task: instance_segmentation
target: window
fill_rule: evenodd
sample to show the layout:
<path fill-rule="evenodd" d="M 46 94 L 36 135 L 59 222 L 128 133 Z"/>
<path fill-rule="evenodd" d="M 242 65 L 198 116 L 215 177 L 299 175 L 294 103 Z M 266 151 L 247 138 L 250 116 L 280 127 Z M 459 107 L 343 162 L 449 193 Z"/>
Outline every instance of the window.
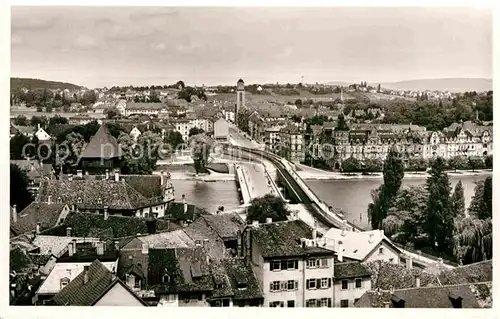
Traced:
<path fill-rule="evenodd" d="M 321 281 L 321 288 L 330 288 L 331 286 L 331 278 L 322 278 Z"/>
<path fill-rule="evenodd" d="M 270 291 L 279 291 L 280 289 L 280 281 L 274 281 L 270 283 Z"/>
<path fill-rule="evenodd" d="M 281 262 L 279 261 L 271 261 L 270 266 L 270 270 L 272 271 L 281 270 L 280 265 L 281 267 Z"/>
<path fill-rule="evenodd" d="M 325 258 L 321 258 L 323 259 L 320 259 L 320 267 L 323 268 L 328 268 L 329 264 L 329 260 Z"/>
<path fill-rule="evenodd" d="M 341 307 L 348 307 L 348 300 L 347 300 L 343 299 L 345 300 L 341 300 Z"/>
<path fill-rule="evenodd" d="M 309 259 L 308 258 L 306 267 L 309 268 L 317 268 L 319 263 L 319 260 L 317 259 Z"/>
<path fill-rule="evenodd" d="M 379 250 L 379 254 L 383 254 L 384 250 L 383 247 L 380 247 Z"/>
<path fill-rule="evenodd" d="M 141 281 L 140 278 L 136 277 L 135 276 L 134 288 L 140 288 Z"/>
<path fill-rule="evenodd" d="M 357 288 L 361 288 L 362 286 L 362 279 L 358 279 L 360 278 L 356 279 L 355 280 L 355 287 Z"/>
<path fill-rule="evenodd" d="M 298 269 L 298 260 L 288 260 L 287 263 L 287 269 L 290 270 Z"/>
<path fill-rule="evenodd" d="M 291 308 L 289 307 L 295 307 L 295 301 L 293 300 L 288 300 L 287 303 L 287 307 Z"/>
<path fill-rule="evenodd" d="M 222 307 L 229 307 L 230 305 L 230 300 L 228 299 L 223 299 L 222 302 Z"/>
<path fill-rule="evenodd" d="M 307 279 L 306 283 L 307 285 L 307 289 L 316 289 L 317 287 L 317 280 L 315 279 Z"/>
<path fill-rule="evenodd" d="M 320 303 L 320 307 L 331 307 L 331 298 L 321 298 Z"/>
<path fill-rule="evenodd" d="M 307 300 L 306 301 L 306 307 L 316 307 L 317 303 L 316 304 L 316 299 L 309 299 Z"/>
<path fill-rule="evenodd" d="M 348 289 L 348 280 L 342 280 L 342 288 L 343 290 Z"/>
<path fill-rule="evenodd" d="M 273 301 L 275 302 L 270 302 L 269 305 L 271 307 L 284 307 L 284 302 L 282 301 Z"/>

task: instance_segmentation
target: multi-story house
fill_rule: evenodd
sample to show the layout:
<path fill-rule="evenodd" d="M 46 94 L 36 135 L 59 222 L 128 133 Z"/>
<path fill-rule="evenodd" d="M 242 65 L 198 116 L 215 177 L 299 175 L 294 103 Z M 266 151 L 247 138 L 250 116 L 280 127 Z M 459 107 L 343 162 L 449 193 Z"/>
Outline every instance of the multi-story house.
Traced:
<path fill-rule="evenodd" d="M 281 136 L 280 132 L 282 128 L 284 128 L 285 127 L 281 125 L 281 126 L 277 125 L 266 129 L 265 131 L 265 135 L 264 140 L 266 146 L 266 150 L 274 153 L 278 151 L 279 150 L 279 146 L 281 143 Z"/>
<path fill-rule="evenodd" d="M 280 137 L 281 143 L 279 152 L 281 156 L 292 162 L 303 162 L 305 158 L 305 143 L 303 133 L 300 127 L 294 124 L 290 124 L 280 130 Z"/>
<path fill-rule="evenodd" d="M 243 231 L 242 239 L 238 250 L 251 264 L 263 290 L 265 307 L 334 307 L 334 289 L 333 285 L 334 271 L 334 255 L 332 251 L 318 246 L 316 240 L 316 231 L 300 220 L 277 222 L 268 219 L 264 225 L 254 222 Z"/>
<path fill-rule="evenodd" d="M 335 307 L 352 307 L 366 292 L 371 290 L 371 273 L 364 265 L 358 262 L 344 262 L 340 263 L 335 263 L 334 270 L 335 276 L 334 281 Z"/>
<path fill-rule="evenodd" d="M 124 113 L 125 116 L 129 116 L 133 114 L 143 114 L 151 116 L 152 115 L 158 116 L 161 113 L 168 113 L 168 108 L 166 104 L 162 103 L 140 103 L 128 102 L 127 101 L 126 106 Z"/>

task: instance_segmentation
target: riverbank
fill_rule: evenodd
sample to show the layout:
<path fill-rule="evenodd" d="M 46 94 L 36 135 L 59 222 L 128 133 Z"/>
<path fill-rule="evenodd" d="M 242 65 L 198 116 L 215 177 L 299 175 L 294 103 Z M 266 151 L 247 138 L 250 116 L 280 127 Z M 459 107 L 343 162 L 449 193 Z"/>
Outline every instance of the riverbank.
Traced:
<path fill-rule="evenodd" d="M 311 168 L 312 169 L 306 168 L 302 165 L 300 165 L 301 170 L 296 172 L 300 177 L 305 180 L 335 180 L 358 179 L 383 179 L 383 173 L 371 173 L 368 175 L 364 175 L 361 173 L 346 173 L 334 172 L 322 171 L 317 169 Z M 493 174 L 493 170 L 489 169 L 484 169 L 486 170 L 481 170 L 447 171 L 448 175 L 453 177 L 468 176 L 487 176 Z M 404 178 L 425 178 L 430 175 L 426 172 L 405 172 Z"/>
<path fill-rule="evenodd" d="M 195 173 L 183 171 L 175 171 L 173 172 L 169 172 L 172 180 L 187 180 L 204 182 L 225 181 L 235 181 L 236 179 L 234 174 L 226 174 L 222 173 L 210 172 L 210 174 L 201 174 L 197 176 Z M 155 174 L 160 174 L 159 170 L 152 173 Z"/>

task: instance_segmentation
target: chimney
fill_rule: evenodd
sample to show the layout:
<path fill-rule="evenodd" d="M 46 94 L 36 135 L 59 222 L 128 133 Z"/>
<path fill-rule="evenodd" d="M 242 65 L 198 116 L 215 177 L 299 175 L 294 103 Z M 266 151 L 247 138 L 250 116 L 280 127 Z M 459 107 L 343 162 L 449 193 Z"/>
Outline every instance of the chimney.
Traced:
<path fill-rule="evenodd" d="M 96 243 L 96 247 L 97 255 L 101 256 L 104 255 L 104 242 L 100 242 L 102 241 Z"/>
<path fill-rule="evenodd" d="M 68 180 L 71 181 L 73 180 L 73 175 L 72 174 L 68 174 Z"/>
<path fill-rule="evenodd" d="M 237 255 L 238 257 L 242 257 L 242 234 L 240 230 L 238 230 L 237 233 Z"/>
<path fill-rule="evenodd" d="M 342 228 L 341 236 L 346 236 L 346 230 L 344 226 Z"/>
<path fill-rule="evenodd" d="M 74 248 L 75 242 L 74 243 L 73 241 L 69 243 L 68 246 L 68 254 L 70 257 L 73 256 L 74 252 Z"/>
<path fill-rule="evenodd" d="M 39 122 L 37 126 L 38 130 L 40 130 L 41 126 Z"/>
<path fill-rule="evenodd" d="M 268 217 L 266 219 L 266 223 L 272 223 L 272 218 Z"/>
<path fill-rule="evenodd" d="M 143 242 L 142 247 L 142 254 L 148 254 L 148 248 L 149 250 L 148 244 L 144 244 Z"/>
<path fill-rule="evenodd" d="M 161 186 L 165 185 L 164 184 L 164 177 L 165 173 L 164 170 L 161 170 Z"/>
<path fill-rule="evenodd" d="M 415 287 L 418 288 L 420 287 L 420 277 L 418 274 L 415 278 Z"/>
<path fill-rule="evenodd" d="M 86 284 L 87 284 L 89 279 L 88 276 L 89 266 L 84 266 L 84 272 L 83 270 L 84 275 L 84 279 L 83 283 Z"/>
<path fill-rule="evenodd" d="M 120 178 L 120 173 L 118 169 L 117 168 L 114 172 L 115 180 L 115 182 L 119 182 Z"/>
<path fill-rule="evenodd" d="M 257 228 L 259 225 L 259 221 L 257 220 L 253 220 L 252 222 L 252 226 Z"/>
<path fill-rule="evenodd" d="M 36 234 L 40 234 L 40 224 L 39 221 L 36 225 Z"/>
<path fill-rule="evenodd" d="M 209 239 L 203 239 L 203 247 L 207 249 L 208 249 Z"/>
<path fill-rule="evenodd" d="M 413 267 L 413 259 L 412 257 L 408 255 L 407 257 L 406 255 L 406 265 L 407 269 L 412 269 Z"/>
<path fill-rule="evenodd" d="M 337 258 L 339 262 L 343 262 L 343 250 L 344 250 L 343 246 L 343 242 L 341 241 L 339 241 L 338 244 Z"/>
<path fill-rule="evenodd" d="M 77 170 L 77 175 L 79 178 L 83 178 L 83 174 L 82 170 Z"/>
<path fill-rule="evenodd" d="M 188 207 L 185 197 L 184 193 L 182 196 L 182 200 L 184 209 L 184 213 L 187 213 Z"/>
<path fill-rule="evenodd" d="M 372 233 L 370 233 L 369 236 L 369 241 L 368 239 L 369 244 L 372 244 L 373 242 L 373 238 L 374 234 Z"/>
<path fill-rule="evenodd" d="M 317 229 L 313 229 L 312 232 L 312 239 L 315 240 L 317 239 Z"/>
<path fill-rule="evenodd" d="M 147 219 L 146 222 L 147 229 L 149 234 L 155 234 L 156 232 L 156 219 L 151 217 Z M 150 212 L 150 216 L 152 215 Z"/>
<path fill-rule="evenodd" d="M 49 206 L 52 202 L 52 196 L 50 195 L 49 194 L 47 202 Z"/>
<path fill-rule="evenodd" d="M 201 247 L 201 240 L 196 240 L 195 243 L 196 248 L 197 247 Z"/>
<path fill-rule="evenodd" d="M 109 206 L 104 206 L 104 220 L 107 220 L 109 216 L 108 207 Z"/>
<path fill-rule="evenodd" d="M 390 303 L 388 302 L 384 302 L 385 309 L 386 308 L 390 308 Z"/>
<path fill-rule="evenodd" d="M 108 180 L 109 178 L 109 169 L 106 169 L 105 172 L 105 179 Z"/>
<path fill-rule="evenodd" d="M 71 227 L 67 227 L 66 230 L 66 235 L 67 237 L 71 237 L 71 232 L 72 228 Z"/>
<path fill-rule="evenodd" d="M 17 209 L 17 205 L 15 203 L 12 207 L 12 217 L 13 223 L 16 223 L 18 219 Z"/>
<path fill-rule="evenodd" d="M 121 250 L 119 248 L 119 241 L 115 241 L 114 244 L 115 250 L 117 251 Z"/>

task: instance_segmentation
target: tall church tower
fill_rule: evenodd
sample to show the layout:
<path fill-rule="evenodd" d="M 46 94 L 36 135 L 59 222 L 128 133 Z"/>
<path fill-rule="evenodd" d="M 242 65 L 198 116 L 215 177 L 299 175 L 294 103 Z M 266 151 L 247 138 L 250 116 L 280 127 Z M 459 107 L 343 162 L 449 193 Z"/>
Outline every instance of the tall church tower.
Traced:
<path fill-rule="evenodd" d="M 235 119 L 237 119 L 237 115 L 239 111 L 240 111 L 242 107 L 245 107 L 245 96 L 244 81 L 241 79 L 239 79 L 237 83 L 237 88 L 236 92 L 237 96 L 237 101 L 235 111 Z"/>

